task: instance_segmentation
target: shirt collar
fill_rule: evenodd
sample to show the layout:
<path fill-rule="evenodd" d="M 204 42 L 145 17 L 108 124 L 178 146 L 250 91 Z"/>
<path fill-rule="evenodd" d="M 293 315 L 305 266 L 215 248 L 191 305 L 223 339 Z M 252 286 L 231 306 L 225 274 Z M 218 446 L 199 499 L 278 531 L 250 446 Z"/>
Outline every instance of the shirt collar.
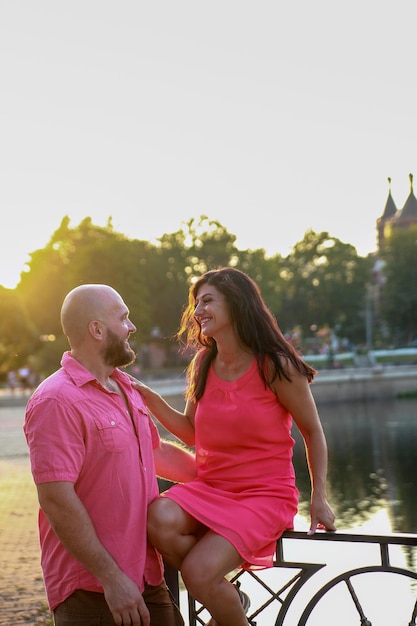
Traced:
<path fill-rule="evenodd" d="M 91 382 L 96 382 L 96 377 L 90 372 L 71 355 L 70 351 L 68 351 L 63 354 L 61 361 L 61 365 L 66 372 L 71 378 L 76 386 L 80 387 Z M 125 376 L 119 369 L 115 368 L 111 374 L 112 378 L 121 383 L 126 382 Z"/>

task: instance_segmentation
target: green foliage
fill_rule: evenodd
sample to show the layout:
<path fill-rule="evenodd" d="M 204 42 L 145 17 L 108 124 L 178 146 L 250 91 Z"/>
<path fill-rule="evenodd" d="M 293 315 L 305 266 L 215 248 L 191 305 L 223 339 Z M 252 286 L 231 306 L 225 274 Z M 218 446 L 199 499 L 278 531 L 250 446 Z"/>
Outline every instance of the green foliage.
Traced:
<path fill-rule="evenodd" d="M 281 274 L 285 265 L 285 259 L 280 255 L 276 255 L 270 258 L 267 258 L 263 249 L 256 250 L 238 251 L 235 266 L 249 275 L 259 286 L 266 304 L 276 318 L 281 327 L 282 322 L 286 289 L 286 283 Z"/>
<path fill-rule="evenodd" d="M 209 269 L 230 265 L 237 254 L 234 236 L 228 233 L 226 229 L 216 221 L 211 221 L 205 216 L 201 216 L 197 223 L 193 218 L 186 223 L 184 229 L 171 234 L 166 234 L 159 239 L 159 246 L 156 251 L 150 287 L 154 312 L 155 327 L 159 328 L 163 337 L 173 337 L 178 328 L 179 320 L 187 300 L 189 287 L 193 278 L 199 276 Z"/>
<path fill-rule="evenodd" d="M 338 336 L 345 337 L 356 343 L 364 340 L 363 306 L 365 289 L 371 275 L 372 261 L 368 258 L 359 257 L 352 245 L 346 244 L 324 232 L 317 234 L 310 230 L 305 233 L 304 239 L 296 245 L 281 267 L 281 277 L 285 284 L 281 322 L 282 328 L 292 328 L 295 322 L 300 325 L 304 333 L 308 333 L 311 327 L 329 327 L 336 330 Z"/>
<path fill-rule="evenodd" d="M 406 345 L 417 337 L 417 226 L 412 226 L 409 230 L 394 229 L 386 243 L 383 257 L 385 262 L 384 270 L 385 284 L 382 292 L 381 313 L 390 329 L 390 333 L 395 345 Z"/>
<path fill-rule="evenodd" d="M 60 308 L 65 295 L 78 284 L 101 283 L 109 284 L 119 291 L 129 307 L 131 318 L 137 329 L 135 350 L 150 341 L 159 341 L 173 358 L 166 363 L 173 366 L 178 358 L 175 336 L 191 282 L 209 269 L 230 265 L 245 271 L 256 281 L 268 306 L 277 319 L 283 332 L 297 334 L 305 342 L 313 333 L 312 328 L 325 329 L 356 344 L 365 342 L 365 300 L 372 273 L 373 259 L 360 257 L 353 246 L 344 243 L 325 232 L 316 233 L 309 229 L 287 257 L 278 255 L 268 258 L 263 249 L 242 251 L 236 248 L 236 237 L 228 232 L 220 223 L 201 216 L 199 220 L 191 219 L 177 232 L 164 234 L 155 245 L 114 232 L 110 218 L 105 227 L 95 226 L 88 216 L 78 226 L 71 228 L 68 217 L 64 218 L 46 246 L 31 253 L 29 268 L 14 291 L 0 287 L 0 374 L 26 363 L 29 357 L 38 374 L 47 375 L 58 366 L 62 353 L 69 346 L 60 326 Z M 417 275 L 416 230 L 393 236 L 385 255 L 384 314 L 389 325 L 405 340 L 416 335 Z"/>
<path fill-rule="evenodd" d="M 3 379 L 8 371 L 15 370 L 21 365 L 27 362 L 28 359 L 37 346 L 36 331 L 26 314 L 18 295 L 15 290 L 11 290 L 0 286 L 0 375 Z"/>

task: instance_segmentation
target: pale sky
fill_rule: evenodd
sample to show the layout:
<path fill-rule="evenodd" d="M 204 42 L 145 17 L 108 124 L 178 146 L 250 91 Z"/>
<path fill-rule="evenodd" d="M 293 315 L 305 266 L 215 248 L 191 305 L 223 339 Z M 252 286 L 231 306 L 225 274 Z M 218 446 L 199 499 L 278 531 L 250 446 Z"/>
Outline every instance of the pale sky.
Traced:
<path fill-rule="evenodd" d="M 188 219 L 205 214 L 236 235 L 238 248 L 264 248 L 268 254 L 288 254 L 308 229 L 325 232 L 355 246 L 361 256 L 376 249 L 376 219 L 382 214 L 388 193 L 387 177 L 392 177 L 392 194 L 398 208 L 403 207 L 409 192 L 409 172 L 417 176 L 417 108 L 416 61 L 417 3 L 413 0 L 285 1 L 113 0 L 0 0 L 0 285 L 14 288 L 30 252 L 44 247 L 66 214 L 75 228 L 87 215 L 99 226 L 112 216 L 115 230 L 135 239 L 153 239 L 181 228 Z"/>

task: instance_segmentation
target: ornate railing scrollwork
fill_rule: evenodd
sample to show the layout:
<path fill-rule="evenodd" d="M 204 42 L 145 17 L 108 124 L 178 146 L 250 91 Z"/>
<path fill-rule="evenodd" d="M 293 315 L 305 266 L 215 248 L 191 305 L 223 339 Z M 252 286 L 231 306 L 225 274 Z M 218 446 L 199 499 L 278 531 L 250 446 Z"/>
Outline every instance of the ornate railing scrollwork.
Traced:
<path fill-rule="evenodd" d="M 233 583 L 239 580 L 243 587 L 250 586 L 252 599 L 256 594 L 256 587 L 266 597 L 263 601 L 252 604 L 247 617 L 250 626 L 271 626 L 271 609 L 274 614 L 274 626 L 309 626 L 313 612 L 326 595 L 337 587 L 342 585 L 346 588 L 360 626 L 380 626 L 372 623 L 372 616 L 367 614 L 367 598 L 363 591 L 363 586 L 357 584 L 360 577 L 382 573 L 403 577 L 410 580 L 413 605 L 410 609 L 408 626 L 416 626 L 417 614 L 417 601 L 416 597 L 417 581 L 415 550 L 417 546 L 417 534 L 400 534 L 376 535 L 339 532 L 332 533 L 318 532 L 311 536 L 299 531 L 288 531 L 278 540 L 274 568 L 289 571 L 288 578 L 275 589 L 271 583 L 263 579 L 260 572 L 239 570 L 230 578 Z M 342 542 L 346 544 L 379 544 L 379 557 L 377 562 L 346 569 L 342 565 L 342 571 L 328 579 L 316 589 L 302 607 L 295 621 L 293 616 L 289 617 L 289 612 L 294 602 L 299 600 L 301 590 L 305 591 L 305 585 L 321 572 L 322 576 L 326 571 L 327 563 L 306 562 L 286 560 L 284 552 L 288 543 L 295 541 L 309 541 Z M 189 626 L 205 625 L 209 618 L 206 609 L 195 601 L 192 597 L 188 596 Z M 394 546 L 399 546 L 404 550 L 408 550 L 409 562 L 404 566 L 399 566 L 392 563 L 390 550 Z M 335 614 L 332 621 L 327 623 L 341 623 Z M 267 610 L 269 613 L 268 622 L 264 621 Z M 402 626 L 405 622 L 399 622 L 397 626 Z M 390 620 L 390 626 L 396 626 Z"/>

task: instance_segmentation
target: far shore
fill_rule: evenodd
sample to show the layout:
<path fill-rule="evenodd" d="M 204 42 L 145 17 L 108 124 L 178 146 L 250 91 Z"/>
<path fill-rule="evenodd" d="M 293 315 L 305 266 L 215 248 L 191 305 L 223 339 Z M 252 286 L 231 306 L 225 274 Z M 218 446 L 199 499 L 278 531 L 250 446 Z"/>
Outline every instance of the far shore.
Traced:
<path fill-rule="evenodd" d="M 319 369 L 312 385 L 312 391 L 317 403 L 326 403 L 362 400 L 378 400 L 408 395 L 417 396 L 417 365 L 400 365 L 390 366 L 376 365 L 371 367 L 365 367 L 325 369 Z M 165 397 L 184 395 L 186 382 L 183 374 L 176 376 L 163 377 L 165 372 L 161 369 L 161 376 L 157 378 L 148 378 L 144 376 L 142 380 Z M 7 388 L 0 388 L 0 406 L 24 406 L 30 396 L 30 392 L 16 389 L 12 392 Z"/>

